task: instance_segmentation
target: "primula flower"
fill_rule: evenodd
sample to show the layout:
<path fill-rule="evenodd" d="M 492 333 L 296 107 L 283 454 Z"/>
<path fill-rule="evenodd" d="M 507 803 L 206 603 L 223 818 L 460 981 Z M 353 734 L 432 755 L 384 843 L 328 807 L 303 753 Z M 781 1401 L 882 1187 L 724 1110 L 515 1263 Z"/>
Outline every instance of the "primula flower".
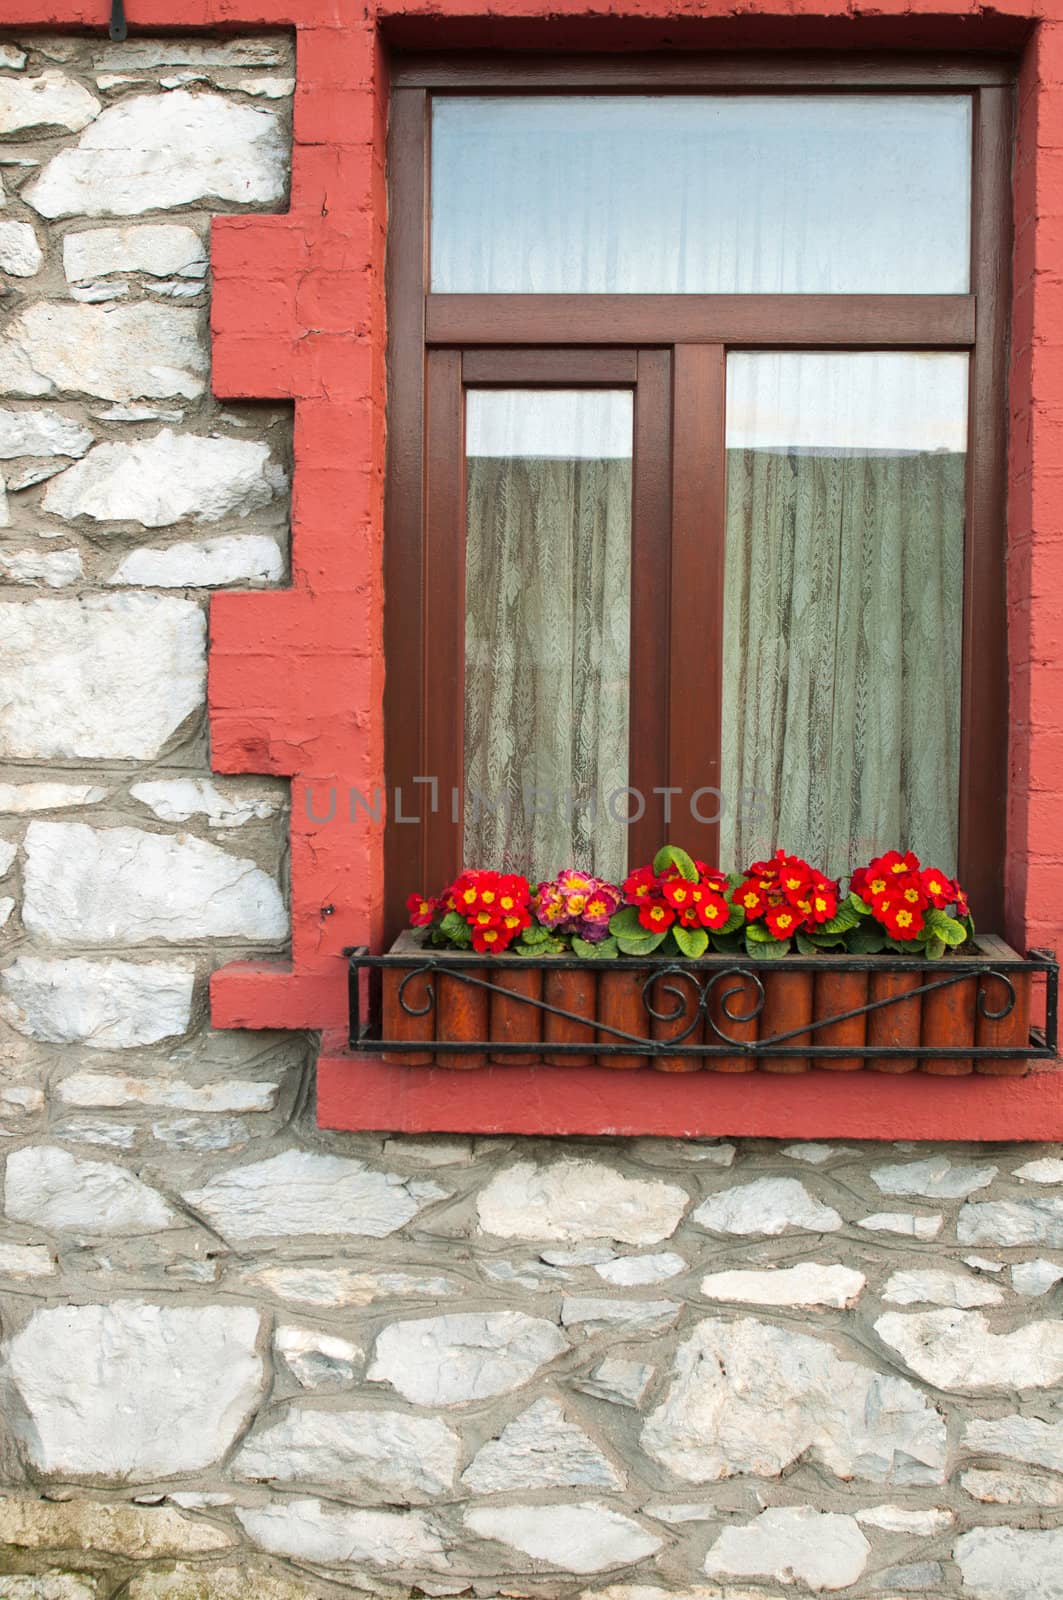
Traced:
<path fill-rule="evenodd" d="M 554 880 L 539 884 L 532 904 L 539 923 L 560 934 L 578 937 L 592 943 L 598 943 L 607 936 L 609 919 L 621 904 L 621 890 L 615 885 L 574 869 L 567 869 Z"/>
<path fill-rule="evenodd" d="M 747 922 L 762 921 L 776 939 L 787 940 L 802 931 L 813 932 L 836 915 L 838 903 L 838 884 L 813 868 L 806 860 L 779 849 L 771 860 L 753 862 L 744 875 L 744 881 L 728 893 L 731 903 L 743 912 Z"/>
<path fill-rule="evenodd" d="M 623 892 L 627 904 L 637 905 L 644 899 L 653 894 L 657 887 L 657 878 L 651 866 L 644 866 L 631 873 L 623 882 Z"/>
<path fill-rule="evenodd" d="M 410 915 L 410 924 L 416 927 L 430 925 L 434 918 L 440 902 L 435 899 L 419 894 L 413 894 L 408 897 L 406 904 Z"/>
<path fill-rule="evenodd" d="M 669 906 L 658 901 L 648 904 L 641 905 L 639 909 L 639 921 L 642 926 L 655 932 L 664 932 L 675 920 L 675 911 Z"/>
<path fill-rule="evenodd" d="M 911 851 L 904 853 L 892 850 L 878 857 L 852 874 L 851 891 L 870 906 L 872 914 L 887 930 L 891 937 L 903 941 L 914 940 L 926 926 L 926 910 L 929 905 L 942 912 L 954 905 L 957 916 L 964 917 L 969 914 L 966 896 L 958 883 L 936 868 L 923 868 L 917 856 Z"/>

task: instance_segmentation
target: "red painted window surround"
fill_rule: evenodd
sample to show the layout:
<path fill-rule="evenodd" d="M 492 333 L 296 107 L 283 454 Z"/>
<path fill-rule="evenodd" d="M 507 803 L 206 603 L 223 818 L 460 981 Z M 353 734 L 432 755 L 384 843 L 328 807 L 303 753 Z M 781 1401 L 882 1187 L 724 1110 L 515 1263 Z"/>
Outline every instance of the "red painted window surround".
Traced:
<path fill-rule="evenodd" d="M 998 0 L 991 12 L 968 0 L 769 0 L 736 7 L 733 0 L 571 0 L 560 19 L 554 0 L 404 0 L 128 0 L 131 38 L 142 32 L 296 30 L 297 60 L 291 205 L 287 214 L 217 217 L 212 232 L 213 389 L 221 398 L 293 401 L 295 421 L 291 589 L 215 596 L 211 608 L 209 688 L 213 767 L 223 773 L 272 773 L 292 778 L 292 951 L 290 963 L 232 964 L 213 975 L 212 1013 L 215 1026 L 320 1029 L 319 1116 L 324 1126 L 576 1133 L 737 1133 L 783 1136 L 1047 1138 L 1063 1137 L 1063 1072 L 1020 1080 L 893 1078 L 867 1073 L 784 1078 L 534 1069 L 464 1072 L 397 1068 L 345 1055 L 346 981 L 343 946 L 378 941 L 382 901 L 382 823 L 346 820 L 346 795 L 383 785 L 382 506 L 385 432 L 384 168 L 389 48 L 720 49 L 1007 50 L 1020 62 L 1011 356 L 1008 521 L 1010 720 L 1006 929 L 1014 945 L 1063 945 L 1063 490 L 1063 0 Z M 106 32 L 108 0 L 0 0 L 0 27 Z M 314 825 L 308 809 L 324 815 L 331 786 L 339 795 L 335 820 Z"/>

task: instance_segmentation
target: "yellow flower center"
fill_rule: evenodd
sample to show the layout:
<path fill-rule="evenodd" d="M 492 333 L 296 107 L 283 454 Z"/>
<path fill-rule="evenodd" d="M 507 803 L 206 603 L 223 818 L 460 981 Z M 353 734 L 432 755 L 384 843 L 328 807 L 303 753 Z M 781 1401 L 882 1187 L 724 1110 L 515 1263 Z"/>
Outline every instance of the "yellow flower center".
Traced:
<path fill-rule="evenodd" d="M 906 927 L 910 926 L 913 920 L 913 916 L 909 911 L 901 910 L 897 912 L 896 920 L 899 926 Z"/>

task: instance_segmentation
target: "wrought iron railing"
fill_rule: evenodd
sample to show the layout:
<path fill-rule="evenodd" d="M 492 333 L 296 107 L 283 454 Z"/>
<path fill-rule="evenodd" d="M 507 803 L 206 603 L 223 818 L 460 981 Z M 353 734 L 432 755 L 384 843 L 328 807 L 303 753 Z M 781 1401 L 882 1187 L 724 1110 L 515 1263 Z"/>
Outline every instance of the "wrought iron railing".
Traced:
<path fill-rule="evenodd" d="M 577 957 L 513 958 L 545 972 L 572 969 L 639 973 L 647 1027 L 642 1033 L 611 1026 L 601 1020 L 498 985 L 491 976 L 501 974 L 499 957 L 429 950 L 372 956 L 365 946 L 344 951 L 349 961 L 350 1048 L 366 1052 L 478 1053 L 496 1058 L 540 1049 L 554 1056 L 721 1057 L 747 1056 L 756 1059 L 798 1055 L 813 1062 L 834 1058 L 917 1058 L 920 1063 L 960 1056 L 972 1060 L 1056 1060 L 1058 1037 L 1058 965 L 1053 950 L 1033 949 L 1026 958 L 1000 962 L 982 957 L 949 956 L 938 961 L 886 956 L 827 958 L 834 971 L 919 974 L 923 981 L 915 987 L 844 1010 L 818 1015 L 788 1031 L 753 1040 L 728 1035 L 726 1024 L 749 1025 L 764 1009 L 766 984 L 777 971 L 813 973 L 825 971 L 825 958 L 790 956 L 772 964 L 720 956 L 654 962 L 641 958 L 618 958 L 598 965 Z M 814 1037 L 835 1024 L 907 1003 L 972 978 L 977 978 L 976 1016 L 995 1024 L 1011 1016 L 1016 1004 L 1015 980 L 1044 979 L 1044 1027 L 1031 1027 L 1025 1044 L 977 1044 L 959 1039 L 947 1045 L 823 1044 Z M 503 997 L 508 1006 L 519 1005 L 594 1030 L 593 1041 L 537 1043 L 524 1039 L 381 1038 L 380 979 L 388 970 L 404 972 L 398 984 L 398 1006 L 405 1016 L 422 1019 L 435 1010 L 438 977 Z M 668 1026 L 668 1038 L 654 1037 L 654 1024 Z M 735 998 L 745 998 L 741 1011 L 732 1009 Z"/>

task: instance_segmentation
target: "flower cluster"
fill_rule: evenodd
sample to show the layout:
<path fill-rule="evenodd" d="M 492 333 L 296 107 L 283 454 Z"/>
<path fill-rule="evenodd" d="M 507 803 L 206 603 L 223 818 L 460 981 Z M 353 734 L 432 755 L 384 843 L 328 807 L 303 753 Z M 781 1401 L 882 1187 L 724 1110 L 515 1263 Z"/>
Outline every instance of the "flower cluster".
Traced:
<path fill-rule="evenodd" d="M 794 855 L 787 855 L 780 848 L 771 860 L 754 862 L 743 874 L 731 897 L 733 904 L 741 909 L 747 924 L 762 923 L 774 940 L 788 940 L 800 933 L 815 933 L 836 916 L 839 898 L 839 884 L 817 871 L 806 861 Z"/>
<path fill-rule="evenodd" d="M 652 932 L 666 932 L 675 922 L 688 929 L 720 930 L 732 914 L 727 898 L 730 885 L 726 875 L 713 871 L 702 861 L 693 859 L 694 875 L 684 874 L 675 858 L 662 863 L 662 870 L 656 871 L 654 865 L 640 867 L 630 874 L 623 884 L 624 903 L 637 909 L 639 925 Z"/>
<path fill-rule="evenodd" d="M 853 873 L 849 892 L 857 910 L 869 915 L 885 928 L 891 939 L 903 942 L 923 939 L 928 928 L 942 930 L 942 917 L 933 917 L 932 912 L 944 913 L 954 906 L 960 919 L 968 919 L 969 911 L 966 895 L 957 883 L 936 868 L 923 868 L 918 857 L 912 852 L 888 851 Z"/>
<path fill-rule="evenodd" d="M 621 892 L 616 885 L 573 869 L 567 869 L 552 880 L 539 883 L 532 903 L 538 923 L 556 935 L 573 937 L 598 945 L 608 937 L 610 917 L 621 907 Z"/>
<path fill-rule="evenodd" d="M 526 877 L 481 869 L 470 869 L 461 873 L 442 895 L 434 899 L 419 895 L 412 895 L 406 903 L 414 926 L 432 926 L 438 942 L 469 945 L 479 953 L 502 953 L 531 923 L 531 889 Z"/>

